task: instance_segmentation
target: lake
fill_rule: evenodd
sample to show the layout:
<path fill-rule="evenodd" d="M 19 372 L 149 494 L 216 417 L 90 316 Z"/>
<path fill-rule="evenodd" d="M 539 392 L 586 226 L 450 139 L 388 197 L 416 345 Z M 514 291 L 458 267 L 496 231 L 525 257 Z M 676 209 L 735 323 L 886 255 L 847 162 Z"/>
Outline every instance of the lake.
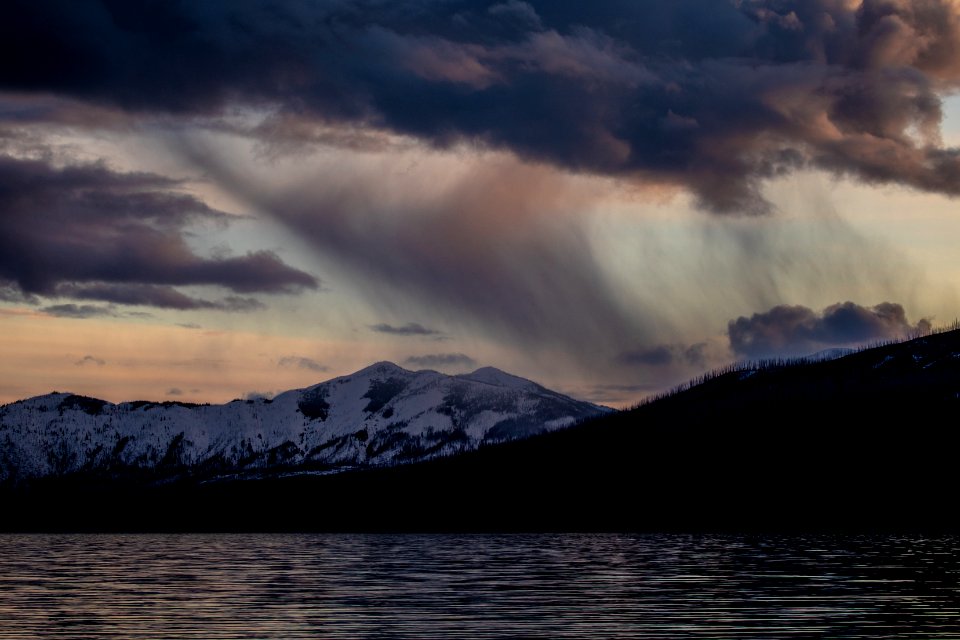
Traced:
<path fill-rule="evenodd" d="M 960 538 L 955 536 L 514 534 L 508 535 L 401 535 L 331 534 L 115 535 L 0 535 L 0 639 L 55 638 L 196 639 L 283 638 L 954 638 L 960 637 Z"/>

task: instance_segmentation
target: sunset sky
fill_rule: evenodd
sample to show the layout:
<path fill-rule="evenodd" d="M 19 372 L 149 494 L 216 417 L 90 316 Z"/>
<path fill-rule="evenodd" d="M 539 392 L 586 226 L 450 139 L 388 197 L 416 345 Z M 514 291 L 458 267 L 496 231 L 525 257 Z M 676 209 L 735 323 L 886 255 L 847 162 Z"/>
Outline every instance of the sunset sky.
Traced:
<path fill-rule="evenodd" d="M 61 389 L 115 401 L 139 399 L 219 402 L 305 386 L 384 360 L 457 374 L 490 364 L 583 399 L 621 407 L 732 360 L 809 353 L 903 336 L 951 322 L 960 315 L 960 4 L 952 0 L 769 0 L 489 1 L 11 0 L 0 19 L 0 403 Z"/>

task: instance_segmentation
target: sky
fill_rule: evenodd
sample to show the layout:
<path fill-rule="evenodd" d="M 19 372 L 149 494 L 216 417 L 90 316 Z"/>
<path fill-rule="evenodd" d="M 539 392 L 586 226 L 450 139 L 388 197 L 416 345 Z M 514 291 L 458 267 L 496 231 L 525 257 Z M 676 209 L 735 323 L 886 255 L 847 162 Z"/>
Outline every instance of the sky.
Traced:
<path fill-rule="evenodd" d="M 907 337 L 952 323 L 960 314 L 960 3 L 952 0 L 600 0 L 591 3 L 454 0 L 208 0 L 11 0 L 0 18 L 0 403 L 60 390 L 116 401 L 139 399 L 220 402 L 307 386 L 381 361 L 456 374 L 491 365 L 583 399 L 622 408 L 731 361 L 795 356 Z"/>

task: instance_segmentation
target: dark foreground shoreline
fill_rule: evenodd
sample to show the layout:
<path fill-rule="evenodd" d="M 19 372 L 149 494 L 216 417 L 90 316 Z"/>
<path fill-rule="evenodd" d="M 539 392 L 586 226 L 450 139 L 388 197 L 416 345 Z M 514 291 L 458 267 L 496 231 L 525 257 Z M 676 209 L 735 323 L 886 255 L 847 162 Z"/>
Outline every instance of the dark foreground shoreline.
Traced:
<path fill-rule="evenodd" d="M 356 531 L 385 532 L 752 532 L 960 532 L 953 467 L 944 461 L 910 465 L 892 471 L 870 458 L 825 467 L 822 459 L 800 457 L 747 466 L 700 459 L 671 472 L 670 458 L 636 467 L 597 464 L 566 467 L 556 460 L 528 466 L 509 464 L 509 454 L 523 455 L 522 447 L 423 464 L 322 476 L 310 475 L 198 483 L 184 478 L 157 485 L 76 477 L 3 492 L 0 531 L 183 532 Z"/>

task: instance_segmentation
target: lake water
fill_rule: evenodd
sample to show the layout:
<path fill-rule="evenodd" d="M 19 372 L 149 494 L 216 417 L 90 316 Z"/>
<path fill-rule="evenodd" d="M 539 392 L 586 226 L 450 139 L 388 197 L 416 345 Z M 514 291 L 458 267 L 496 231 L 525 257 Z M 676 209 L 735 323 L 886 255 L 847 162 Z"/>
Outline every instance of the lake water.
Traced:
<path fill-rule="evenodd" d="M 0 535 L 0 639 L 69 638 L 194 638 L 207 640 L 241 638 L 904 638 L 960 638 L 960 539 L 953 537 L 880 536 L 488 535 Z"/>

